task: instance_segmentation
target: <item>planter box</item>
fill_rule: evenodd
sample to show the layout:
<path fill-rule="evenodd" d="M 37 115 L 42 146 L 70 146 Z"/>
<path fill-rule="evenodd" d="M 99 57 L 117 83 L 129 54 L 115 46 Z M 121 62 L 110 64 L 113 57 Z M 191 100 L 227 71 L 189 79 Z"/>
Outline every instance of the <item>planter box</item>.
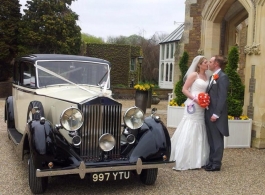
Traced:
<path fill-rule="evenodd" d="M 177 128 L 178 125 L 183 117 L 184 111 L 184 107 L 170 106 L 168 106 L 167 111 L 167 127 Z"/>
<path fill-rule="evenodd" d="M 229 132 L 230 136 L 228 137 L 224 137 L 224 147 L 227 148 L 250 148 L 251 146 L 251 135 L 252 123 L 252 119 L 248 119 L 250 120 L 229 120 Z"/>
<path fill-rule="evenodd" d="M 251 146 L 251 137 L 252 123 L 252 119 L 248 119 L 250 120 L 228 120 L 229 130 L 230 137 L 224 137 L 224 148 L 250 148 Z M 167 111 L 167 127 L 177 128 L 177 127 L 181 120 L 183 116 L 184 112 L 184 107 L 170 106 L 168 106 Z M 167 94 L 169 95 L 168 101 L 169 103 L 172 98 L 172 92 L 171 94 Z"/>
<path fill-rule="evenodd" d="M 224 137 L 224 148 L 250 148 L 251 146 L 251 137 L 252 123 L 252 119 L 248 119 L 250 120 L 229 120 L 228 122 L 229 128 L 229 132 L 230 136 L 226 137 Z M 183 116 L 184 111 L 184 107 L 168 106 L 167 115 L 167 127 L 171 127 L 176 128 L 180 122 Z"/>
<path fill-rule="evenodd" d="M 177 128 L 178 125 L 183 117 L 184 111 L 184 107 L 173 106 L 169 106 L 169 102 L 173 99 L 173 93 L 168 93 L 168 99 L 167 116 L 167 127 Z"/>

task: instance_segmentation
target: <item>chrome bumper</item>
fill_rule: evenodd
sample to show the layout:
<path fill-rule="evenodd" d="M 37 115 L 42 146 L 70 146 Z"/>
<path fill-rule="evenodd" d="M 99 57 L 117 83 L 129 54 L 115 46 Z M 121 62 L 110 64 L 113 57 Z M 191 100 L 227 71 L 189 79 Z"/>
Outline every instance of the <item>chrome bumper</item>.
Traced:
<path fill-rule="evenodd" d="M 96 167 L 86 168 L 84 161 L 81 162 L 79 167 L 74 169 L 64 170 L 58 170 L 42 171 L 38 169 L 36 171 L 36 177 L 44 177 L 53 176 L 64 175 L 75 174 L 79 174 L 81 179 L 84 179 L 86 173 L 105 172 L 117 171 L 136 170 L 137 174 L 139 175 L 143 169 L 161 168 L 172 167 L 174 162 L 170 162 L 159 164 L 142 164 L 142 161 L 139 157 L 135 165 L 122 166 L 106 167 Z"/>

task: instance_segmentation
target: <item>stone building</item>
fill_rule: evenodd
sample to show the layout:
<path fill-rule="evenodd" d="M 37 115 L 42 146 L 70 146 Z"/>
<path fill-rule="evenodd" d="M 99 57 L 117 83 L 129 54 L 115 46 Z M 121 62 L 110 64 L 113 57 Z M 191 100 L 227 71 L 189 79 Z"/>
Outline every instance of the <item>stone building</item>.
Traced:
<path fill-rule="evenodd" d="M 177 60 L 184 50 L 188 52 L 190 57 L 189 59 L 190 63 L 196 55 L 201 54 L 209 58 L 217 54 L 221 54 L 227 56 L 230 47 L 237 45 L 239 49 L 240 55 L 239 67 L 238 71 L 245 86 L 245 97 L 244 101 L 243 114 L 248 116 L 253 119 L 252 130 L 252 147 L 265 148 L 265 85 L 262 83 L 265 83 L 265 70 L 264 66 L 265 58 L 264 44 L 265 38 L 265 0 L 186 0 L 184 31 L 180 42 L 176 60 Z M 179 79 L 177 70 L 175 67 L 174 84 Z"/>

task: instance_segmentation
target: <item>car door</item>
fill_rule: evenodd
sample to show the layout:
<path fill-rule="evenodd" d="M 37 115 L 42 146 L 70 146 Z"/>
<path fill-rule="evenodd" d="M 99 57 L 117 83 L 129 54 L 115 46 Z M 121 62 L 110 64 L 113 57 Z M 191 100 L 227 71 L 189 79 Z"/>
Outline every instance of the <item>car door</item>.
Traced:
<path fill-rule="evenodd" d="M 35 74 L 36 76 L 34 64 L 30 62 L 23 62 L 23 61 L 18 63 L 18 73 L 19 77 L 16 83 L 14 83 L 14 86 L 12 91 L 13 95 L 14 112 L 15 118 L 15 124 L 16 128 L 19 132 L 23 134 L 25 128 L 27 117 L 27 111 L 29 103 L 34 100 L 34 92 L 36 88 L 35 82 Z"/>

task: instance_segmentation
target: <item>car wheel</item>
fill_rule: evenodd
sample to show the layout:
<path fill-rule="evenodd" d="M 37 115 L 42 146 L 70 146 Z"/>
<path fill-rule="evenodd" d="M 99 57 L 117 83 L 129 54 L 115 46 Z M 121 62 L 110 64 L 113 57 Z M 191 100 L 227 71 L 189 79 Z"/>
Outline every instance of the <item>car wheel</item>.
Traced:
<path fill-rule="evenodd" d="M 30 153 L 29 166 L 29 185 L 32 192 L 32 193 L 37 194 L 44 193 L 46 191 L 48 184 L 48 177 L 36 177 L 36 170 L 33 161 L 32 156 Z"/>
<path fill-rule="evenodd" d="M 26 121 L 27 123 L 32 120 L 33 120 L 35 116 L 34 115 L 32 112 L 32 108 L 37 107 L 38 107 L 40 111 L 40 114 L 43 118 L 44 116 L 44 110 L 41 102 L 37 101 L 34 101 L 30 102 L 30 103 L 28 107 L 27 117 L 27 121 Z"/>
<path fill-rule="evenodd" d="M 147 185 L 151 185 L 154 184 L 157 178 L 158 170 L 158 168 L 153 168 L 155 169 L 146 169 L 142 170 L 141 175 L 140 173 L 140 178 L 143 183 Z"/>

